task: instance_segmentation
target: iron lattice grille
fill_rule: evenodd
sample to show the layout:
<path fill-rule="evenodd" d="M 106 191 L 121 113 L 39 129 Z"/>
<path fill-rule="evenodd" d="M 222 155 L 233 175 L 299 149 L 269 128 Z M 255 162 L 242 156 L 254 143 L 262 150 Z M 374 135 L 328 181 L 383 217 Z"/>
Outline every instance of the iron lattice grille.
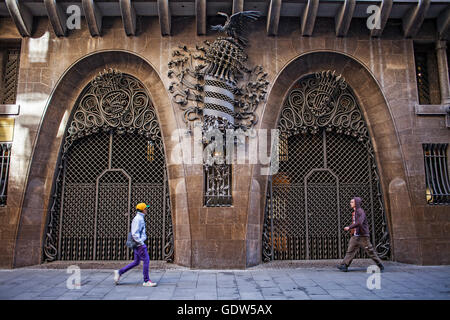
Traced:
<path fill-rule="evenodd" d="M 6 55 L 7 55 L 3 78 L 3 87 L 2 104 L 15 104 L 16 100 L 19 63 L 20 50 L 18 49 L 8 49 Z"/>
<path fill-rule="evenodd" d="M 270 178 L 267 192 L 263 238 L 263 260 L 336 259 L 344 257 L 350 234 L 342 229 L 351 223 L 351 210 L 348 202 L 357 195 L 363 199 L 363 208 L 367 215 L 371 229 L 371 240 L 375 245 L 380 256 L 386 258 L 389 254 L 389 235 L 386 227 L 383 203 L 375 160 L 366 128 L 356 100 L 340 76 L 329 73 L 319 73 L 304 78 L 292 89 L 282 110 L 279 124 L 280 136 L 278 161 L 279 167 L 278 173 Z"/>
<path fill-rule="evenodd" d="M 204 198 L 204 202 L 205 206 L 210 207 L 224 207 L 232 205 L 232 192 L 231 188 L 232 184 L 232 169 L 231 165 L 227 164 L 214 164 L 211 166 L 204 166 L 205 186 Z"/>
<path fill-rule="evenodd" d="M 150 259 L 173 261 L 173 235 L 164 152 L 155 113 L 148 97 L 141 84 L 134 78 L 111 71 L 96 78 L 86 89 L 78 101 L 73 120 L 67 132 L 55 181 L 52 207 L 50 211 L 44 248 L 44 260 L 119 260 L 132 259 L 134 253 L 125 246 L 131 222 L 134 217 L 134 208 L 137 203 L 144 202 L 151 205 L 146 216 L 147 245 Z M 95 110 L 97 101 L 104 103 L 107 96 L 109 105 Z M 120 106 L 125 106 L 124 99 L 129 102 L 130 111 L 121 112 Z M 92 95 L 92 91 L 98 91 L 97 97 Z M 124 118 L 117 119 L 117 114 L 122 114 Z M 93 126 L 94 123 L 101 124 L 100 128 Z M 102 116 L 101 109 L 108 111 Z M 117 120 L 108 119 L 109 114 Z M 129 127 L 121 127 L 125 122 Z M 95 117 L 101 115 L 97 122 Z"/>
<path fill-rule="evenodd" d="M 416 74 L 417 85 L 419 98 L 419 104 L 431 104 L 430 92 L 430 88 L 428 76 L 428 67 L 427 65 L 428 61 L 427 52 L 415 52 Z"/>

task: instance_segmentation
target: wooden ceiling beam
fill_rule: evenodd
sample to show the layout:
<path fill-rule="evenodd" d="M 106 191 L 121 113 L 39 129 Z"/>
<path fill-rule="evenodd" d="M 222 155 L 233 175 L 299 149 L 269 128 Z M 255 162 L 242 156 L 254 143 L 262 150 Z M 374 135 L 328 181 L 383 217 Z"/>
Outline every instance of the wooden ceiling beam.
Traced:
<path fill-rule="evenodd" d="M 101 36 L 102 24 L 102 14 L 100 10 L 96 4 L 95 1 L 91 0 L 82 0 L 82 5 L 85 16 L 85 17 L 91 36 L 95 37 L 96 36 Z"/>
<path fill-rule="evenodd" d="M 132 0 L 119 0 L 121 15 L 124 27 L 125 32 L 127 36 L 135 36 L 136 34 L 136 16 L 137 18 L 136 12 L 131 1 Z"/>
<path fill-rule="evenodd" d="M 317 15 L 317 13 L 319 6 L 319 0 L 308 0 L 308 1 L 302 14 L 301 27 L 301 32 L 302 36 L 311 36 L 313 32 Z"/>
<path fill-rule="evenodd" d="M 379 17 L 376 18 L 379 19 L 379 26 L 371 30 L 371 37 L 380 37 L 382 34 L 387 23 L 389 17 L 392 10 L 393 2 L 393 0 L 382 0 L 382 2 L 380 8 L 380 12 Z"/>
<path fill-rule="evenodd" d="M 419 0 L 418 4 L 409 10 L 403 18 L 402 27 L 403 25 L 404 38 L 410 38 L 416 36 L 420 29 L 422 25 L 425 18 L 426 12 L 428 11 L 431 1 L 429 0 Z"/>
<path fill-rule="evenodd" d="M 273 36 L 277 35 L 280 17 L 282 2 L 282 0 L 271 0 L 269 6 L 267 20 L 267 34 Z"/>
<path fill-rule="evenodd" d="M 171 34 L 171 17 L 169 5 L 169 1 L 167 0 L 158 0 L 157 3 L 158 7 L 159 21 L 160 21 L 161 33 L 163 36 L 167 36 Z"/>
<path fill-rule="evenodd" d="M 55 1 L 57 0 L 44 0 L 44 2 L 47 12 L 48 17 L 53 29 L 55 34 L 59 37 L 67 36 L 66 35 L 67 31 L 67 27 L 66 20 L 67 18 L 62 9 L 60 4 Z"/>
<path fill-rule="evenodd" d="M 11 17 L 16 26 L 17 29 L 22 37 L 30 37 L 32 32 L 33 16 L 28 8 L 17 0 L 5 0 L 5 2 Z"/>
<path fill-rule="evenodd" d="M 207 32 L 207 10 L 206 12 L 207 5 L 206 0 L 195 0 L 196 18 L 197 30 L 197 34 L 200 35 L 205 35 Z"/>
<path fill-rule="evenodd" d="M 347 35 L 351 22 L 355 8 L 356 4 L 356 0 L 344 0 L 344 2 L 342 5 L 335 18 L 336 30 L 336 36 L 343 37 Z"/>
<path fill-rule="evenodd" d="M 238 12 L 244 11 L 244 0 L 233 0 L 232 13 L 233 14 L 237 13 Z"/>

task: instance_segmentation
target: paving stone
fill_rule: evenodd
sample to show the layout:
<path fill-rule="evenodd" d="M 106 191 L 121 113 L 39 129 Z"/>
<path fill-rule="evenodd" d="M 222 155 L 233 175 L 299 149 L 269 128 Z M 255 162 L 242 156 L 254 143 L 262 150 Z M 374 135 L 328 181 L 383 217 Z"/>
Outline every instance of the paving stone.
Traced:
<path fill-rule="evenodd" d="M 196 293 L 195 296 L 195 300 L 217 300 L 218 297 L 217 294 L 211 293 L 206 293 L 202 292 L 200 293 Z"/>
<path fill-rule="evenodd" d="M 309 297 L 313 300 L 336 300 L 336 298 L 330 295 L 312 295 Z"/>
<path fill-rule="evenodd" d="M 318 286 L 314 286 L 316 287 L 305 287 L 305 292 L 309 295 L 326 295 L 329 293 L 322 288 Z"/>
<path fill-rule="evenodd" d="M 349 291 L 341 289 L 342 290 L 330 289 L 329 289 L 327 290 L 328 294 L 329 294 L 337 298 L 352 297 L 356 297 L 352 295 Z"/>
<path fill-rule="evenodd" d="M 42 297 L 52 297 L 56 298 L 70 291 L 66 288 L 60 288 L 54 289 L 56 288 L 52 288 L 42 292 L 37 296 Z"/>
<path fill-rule="evenodd" d="M 246 300 L 263 300 L 264 298 L 261 293 L 257 292 L 240 292 L 240 295 L 241 299 Z"/>
<path fill-rule="evenodd" d="M 177 282 L 177 287 L 182 288 L 195 288 L 197 286 L 197 282 L 195 281 L 181 281 Z"/>
<path fill-rule="evenodd" d="M 37 300 L 90 299 L 120 300 L 133 299 L 167 300 L 172 299 L 188 300 L 192 299 L 205 300 L 240 299 L 244 300 L 265 299 L 269 300 L 284 299 L 294 300 L 315 299 L 356 299 L 360 300 L 395 299 L 407 299 L 411 300 L 422 299 L 441 299 L 450 300 L 450 266 L 434 267 L 405 265 L 389 262 L 385 271 L 381 276 L 381 289 L 368 290 L 367 281 L 370 274 L 366 273 L 366 266 L 352 268 L 352 272 L 345 273 L 339 272 L 332 267 L 309 268 L 282 268 L 264 269 L 271 263 L 244 270 L 232 270 L 228 271 L 214 270 L 151 270 L 150 275 L 153 281 L 158 283 L 157 287 L 150 288 L 142 287 L 142 268 L 132 270 L 122 276 L 120 285 L 114 285 L 112 270 L 82 270 L 82 285 L 80 290 L 67 290 L 66 281 L 70 275 L 63 270 L 41 269 L 30 269 L 0 270 L 0 299 L 33 299 Z"/>
<path fill-rule="evenodd" d="M 234 295 L 230 296 L 218 296 L 218 300 L 239 300 L 241 299 L 240 295 Z"/>

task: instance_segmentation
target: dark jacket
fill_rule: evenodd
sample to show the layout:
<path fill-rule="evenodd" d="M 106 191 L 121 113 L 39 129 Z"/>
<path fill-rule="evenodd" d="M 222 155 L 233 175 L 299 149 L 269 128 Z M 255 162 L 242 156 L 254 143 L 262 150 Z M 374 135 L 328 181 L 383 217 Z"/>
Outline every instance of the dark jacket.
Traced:
<path fill-rule="evenodd" d="M 355 223 L 351 224 L 348 229 L 352 229 L 355 228 L 356 234 L 360 236 L 368 236 L 370 235 L 369 230 L 368 220 L 364 211 L 361 207 L 361 198 L 357 197 L 354 198 L 356 206 L 355 211 Z"/>

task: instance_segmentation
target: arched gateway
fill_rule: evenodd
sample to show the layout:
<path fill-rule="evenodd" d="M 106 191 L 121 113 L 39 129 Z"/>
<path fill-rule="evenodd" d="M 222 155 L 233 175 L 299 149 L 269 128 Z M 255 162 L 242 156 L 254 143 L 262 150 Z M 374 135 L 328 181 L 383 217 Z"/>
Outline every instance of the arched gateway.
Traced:
<path fill-rule="evenodd" d="M 359 196 L 363 201 L 363 207 L 367 214 L 371 229 L 371 240 L 381 257 L 387 257 L 389 253 L 389 236 L 386 223 L 384 206 L 377 167 L 371 142 L 365 121 L 356 98 L 342 76 L 329 71 L 306 75 L 296 82 L 289 92 L 282 108 L 277 127 L 280 131 L 279 155 L 277 160 L 279 165 L 278 173 L 269 179 L 267 191 L 263 236 L 263 260 L 335 259 L 343 258 L 350 235 L 342 229 L 351 223 L 351 211 L 348 205 L 352 197 Z"/>
<path fill-rule="evenodd" d="M 153 260 L 173 261 L 173 241 L 172 222 L 164 150 L 156 113 L 149 95 L 143 84 L 132 76 L 111 69 L 97 76 L 88 84 L 79 97 L 73 110 L 61 149 L 55 176 L 53 197 L 49 211 L 43 251 L 44 261 L 63 260 L 124 260 L 132 258 L 132 251 L 126 248 L 125 243 L 136 204 L 143 201 L 151 205 L 146 219 L 149 256 Z"/>

